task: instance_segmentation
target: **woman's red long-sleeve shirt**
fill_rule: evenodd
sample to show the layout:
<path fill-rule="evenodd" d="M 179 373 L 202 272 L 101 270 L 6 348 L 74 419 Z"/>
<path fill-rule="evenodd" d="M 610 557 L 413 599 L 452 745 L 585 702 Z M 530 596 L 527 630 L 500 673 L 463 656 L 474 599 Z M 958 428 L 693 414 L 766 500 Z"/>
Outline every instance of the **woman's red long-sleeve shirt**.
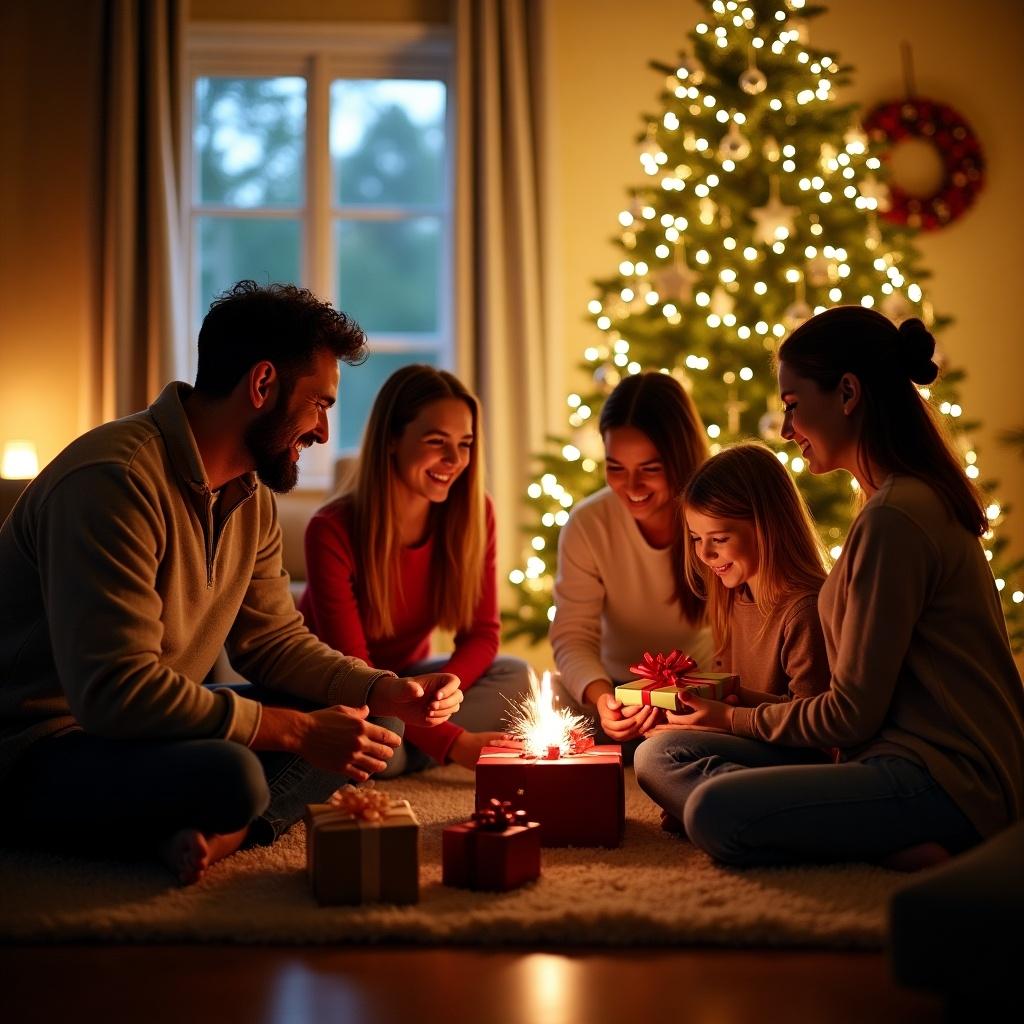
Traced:
<path fill-rule="evenodd" d="M 393 591 L 391 612 L 394 634 L 386 637 L 369 635 L 365 625 L 366 618 L 358 583 L 361 566 L 360 553 L 353 547 L 350 504 L 343 498 L 328 504 L 312 517 L 305 534 L 307 586 L 299 606 L 309 628 L 324 642 L 347 655 L 358 657 L 375 667 L 399 672 L 430 656 L 430 638 L 437 625 L 437 609 L 432 606 L 430 580 L 433 536 L 420 546 L 401 548 L 399 565 L 400 591 Z M 441 670 L 458 676 L 465 691 L 490 667 L 498 651 L 500 623 L 497 604 L 495 524 L 493 506 L 488 497 L 486 504 L 486 545 L 482 591 L 470 626 L 455 635 L 453 656 Z M 406 727 L 405 737 L 442 764 L 462 728 L 450 722 L 434 727 Z"/>

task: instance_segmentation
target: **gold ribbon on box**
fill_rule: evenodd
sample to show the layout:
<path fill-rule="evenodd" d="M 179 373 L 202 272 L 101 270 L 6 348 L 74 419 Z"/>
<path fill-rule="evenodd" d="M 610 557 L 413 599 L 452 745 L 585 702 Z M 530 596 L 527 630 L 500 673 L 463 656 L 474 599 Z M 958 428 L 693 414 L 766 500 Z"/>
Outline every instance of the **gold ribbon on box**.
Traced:
<path fill-rule="evenodd" d="M 409 809 L 407 801 L 392 801 L 383 793 L 370 788 L 358 789 L 352 786 L 345 786 L 331 797 L 331 810 L 318 815 L 317 821 L 324 824 L 343 823 L 354 824 L 358 829 L 360 848 L 360 890 L 363 901 L 373 902 L 379 899 L 381 894 L 381 826 L 387 819 L 408 815 Z"/>

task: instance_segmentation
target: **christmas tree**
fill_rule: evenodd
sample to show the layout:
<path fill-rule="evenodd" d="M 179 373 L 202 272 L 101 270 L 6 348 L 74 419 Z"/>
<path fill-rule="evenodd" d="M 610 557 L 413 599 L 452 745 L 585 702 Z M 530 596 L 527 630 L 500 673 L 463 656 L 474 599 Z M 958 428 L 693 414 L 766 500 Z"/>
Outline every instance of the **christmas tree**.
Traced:
<path fill-rule="evenodd" d="M 597 293 L 587 308 L 595 332 L 582 364 L 593 387 L 568 396 L 568 433 L 538 457 L 540 471 L 526 492 L 537 523 L 529 527 L 530 546 L 523 566 L 510 572 L 520 605 L 504 614 L 507 636 L 544 637 L 554 610 L 551 601 L 558 533 L 575 502 L 603 486 L 602 446 L 596 425 L 603 399 L 623 376 L 654 368 L 675 375 L 692 394 L 707 427 L 712 452 L 729 442 L 760 435 L 794 475 L 835 558 L 857 506 L 857 481 L 843 473 L 814 476 L 778 435 L 782 420 L 773 355 L 787 334 L 815 313 L 834 305 L 859 303 L 879 310 L 895 322 L 917 315 L 937 334 L 950 320 L 934 312 L 922 284 L 929 277 L 912 242 L 916 228 L 884 219 L 888 193 L 880 151 L 858 122 L 857 107 L 836 102 L 835 87 L 848 83 L 852 69 L 839 64 L 836 54 L 811 45 L 807 22 L 825 8 L 806 8 L 803 0 L 701 0 L 708 13 L 690 34 L 691 47 L 672 64 L 651 63 L 663 75 L 662 114 L 644 117 L 646 127 L 639 139 L 644 183 L 632 189 L 614 241 L 622 252 L 616 273 L 596 283 Z M 989 493 L 990 531 L 983 537 L 1016 647 L 1024 637 L 1020 619 L 1024 593 L 1010 582 L 1023 563 L 1007 564 L 998 527 L 1006 512 L 982 477 L 971 435 L 978 424 L 967 419 L 957 396 L 963 372 L 945 365 L 937 383 L 920 391 L 941 413 L 963 458 L 965 472 Z"/>

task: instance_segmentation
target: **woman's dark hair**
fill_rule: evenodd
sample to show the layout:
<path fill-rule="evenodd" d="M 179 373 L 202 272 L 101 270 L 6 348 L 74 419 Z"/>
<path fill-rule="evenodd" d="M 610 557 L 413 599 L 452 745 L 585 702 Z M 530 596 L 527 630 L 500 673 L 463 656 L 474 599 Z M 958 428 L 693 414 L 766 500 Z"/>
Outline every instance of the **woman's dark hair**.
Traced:
<path fill-rule="evenodd" d="M 934 338 L 919 318 L 904 320 L 898 327 L 879 312 L 860 306 L 838 306 L 816 315 L 795 330 L 780 347 L 777 359 L 800 377 L 811 380 L 823 391 L 834 391 L 845 373 L 856 375 L 861 385 L 864 412 L 857 459 L 870 480 L 870 466 L 923 479 L 941 496 L 954 516 L 973 534 L 980 536 L 989 529 L 983 497 L 966 475 L 935 412 L 914 386 L 931 384 L 938 375 Z"/>
<path fill-rule="evenodd" d="M 329 351 L 338 359 L 354 365 L 366 357 L 366 339 L 363 331 L 353 319 L 315 296 L 311 291 L 289 284 L 271 284 L 262 286 L 251 280 L 242 280 L 216 298 L 205 317 L 198 337 L 198 364 L 195 389 L 211 397 L 224 397 L 231 392 L 245 373 L 256 363 L 265 360 L 271 362 L 282 378 L 285 393 L 289 392 L 295 379 L 310 369 L 318 352 Z"/>
<path fill-rule="evenodd" d="M 599 429 L 603 438 L 609 430 L 620 427 L 633 427 L 646 436 L 654 446 L 664 466 L 669 487 L 675 503 L 674 532 L 671 548 L 675 590 L 673 597 L 680 605 L 688 621 L 695 624 L 704 621 L 704 601 L 694 593 L 687 581 L 684 562 L 688 534 L 683 521 L 681 496 L 692 474 L 708 457 L 705 428 L 695 405 L 680 383 L 667 373 L 648 371 L 624 378 L 608 397 L 599 416 Z"/>

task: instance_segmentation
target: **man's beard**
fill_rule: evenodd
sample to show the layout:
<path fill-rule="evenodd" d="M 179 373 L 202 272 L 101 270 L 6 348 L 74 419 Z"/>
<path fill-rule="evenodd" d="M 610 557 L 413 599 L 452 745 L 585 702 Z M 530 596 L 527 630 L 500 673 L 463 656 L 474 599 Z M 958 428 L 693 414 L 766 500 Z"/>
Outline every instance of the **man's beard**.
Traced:
<path fill-rule="evenodd" d="M 295 487 L 298 481 L 298 464 L 292 460 L 293 446 L 291 442 L 295 426 L 289 422 L 287 396 L 282 394 L 276 407 L 251 423 L 245 432 L 244 440 L 255 461 L 255 470 L 258 477 L 264 484 L 277 493 L 287 493 Z"/>

